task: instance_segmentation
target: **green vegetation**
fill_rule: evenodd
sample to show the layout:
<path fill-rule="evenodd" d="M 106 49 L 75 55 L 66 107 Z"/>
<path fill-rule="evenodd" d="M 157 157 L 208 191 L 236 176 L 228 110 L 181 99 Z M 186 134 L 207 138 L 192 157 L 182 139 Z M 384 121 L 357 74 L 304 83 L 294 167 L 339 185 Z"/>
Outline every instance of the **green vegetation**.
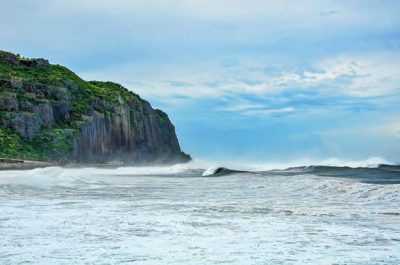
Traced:
<path fill-rule="evenodd" d="M 86 117 L 95 111 L 106 114 L 112 115 L 119 106 L 124 107 L 146 102 L 135 94 L 118 84 L 111 82 L 85 81 L 64 66 L 48 64 L 45 60 L 28 59 L 6 52 L 0 51 L 0 157 L 13 158 L 22 158 L 36 160 L 63 160 L 73 149 L 74 140 Z M 31 117 L 40 120 L 42 114 L 35 113 L 36 107 L 51 106 L 54 110 L 54 106 L 63 105 L 68 109 L 68 114 L 64 115 L 53 124 L 42 124 L 40 131 L 36 133 L 34 138 L 30 140 L 19 133 L 15 128 L 24 122 L 29 125 L 31 121 L 23 120 Z M 131 117 L 133 124 L 140 113 L 132 112 Z M 165 123 L 165 117 L 159 116 L 159 123 Z M 19 109 L 15 111 L 14 107 L 7 107 L 6 103 L 11 106 L 18 105 Z M 25 112 L 33 115 L 21 115 Z M 5 101 L 16 100 L 16 103 Z M 5 126 L 10 123 L 16 126 Z"/>
<path fill-rule="evenodd" d="M 0 126 L 0 157 L 7 158 L 39 160 L 47 160 L 51 157 L 54 160 L 62 161 L 68 153 L 72 150 L 74 138 L 74 134 L 76 131 L 72 130 L 66 134 L 62 130 L 56 129 L 47 129 L 42 131 L 37 138 L 32 141 L 25 140 L 15 132 L 8 128 Z"/>
<path fill-rule="evenodd" d="M 168 119 L 166 115 L 166 113 L 165 115 L 162 111 L 158 110 L 157 111 L 157 115 L 159 124 L 163 125 L 167 123 L 167 119 Z"/>

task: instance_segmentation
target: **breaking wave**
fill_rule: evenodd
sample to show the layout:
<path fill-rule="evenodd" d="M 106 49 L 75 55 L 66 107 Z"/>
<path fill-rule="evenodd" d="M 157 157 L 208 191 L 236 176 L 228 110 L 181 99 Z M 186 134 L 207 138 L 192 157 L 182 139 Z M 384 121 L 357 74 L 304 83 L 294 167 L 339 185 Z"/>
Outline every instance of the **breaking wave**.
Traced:
<path fill-rule="evenodd" d="M 323 166 L 315 165 L 307 166 L 291 167 L 284 169 L 260 170 L 237 170 L 224 167 L 211 167 L 205 170 L 202 174 L 203 177 L 210 177 L 225 176 L 235 174 L 252 174 L 268 176 L 287 176 L 308 175 L 312 175 L 328 177 L 332 177 L 352 179 L 367 183 L 388 184 L 400 184 L 400 166 L 394 165 L 380 164 L 366 167 L 333 166 Z"/>
<path fill-rule="evenodd" d="M 262 260 L 271 260 L 278 264 L 399 264 L 400 213 L 398 207 L 400 200 L 400 166 L 386 164 L 345 164 L 337 165 L 322 163 L 297 165 L 287 164 L 286 168 L 273 165 L 254 166 L 242 165 L 209 166 L 201 163 L 191 163 L 169 167 L 74 168 L 53 167 L 29 170 L 0 171 L 0 230 L 3 243 L 0 264 L 21 264 L 29 261 L 42 264 L 70 264 L 81 264 L 83 257 L 88 264 L 118 264 L 138 262 L 149 264 L 197 264 L 200 257 L 206 263 L 255 264 Z"/>
<path fill-rule="evenodd" d="M 269 177 L 278 176 L 289 176 L 312 175 L 326 177 L 340 178 L 368 183 L 387 184 L 400 184 L 400 166 L 391 164 L 380 164 L 376 162 L 388 162 L 382 159 L 369 159 L 364 161 L 354 162 L 342 162 L 336 159 L 322 161 L 319 165 L 295 166 L 284 168 L 280 164 L 272 165 L 238 165 L 234 167 L 220 166 L 216 166 L 206 167 L 205 163 L 194 162 L 186 164 L 181 164 L 170 166 L 134 167 L 104 168 L 79 168 L 57 167 L 40 168 L 29 170 L 20 170 L 0 171 L 0 185 L 6 185 L 8 184 L 47 187 L 60 186 L 68 187 L 85 183 L 89 185 L 95 185 L 105 183 L 119 182 L 118 178 L 128 182 L 124 177 L 130 177 L 141 176 L 154 177 L 158 176 L 179 178 L 196 177 L 220 177 L 236 175 L 244 177 L 253 175 Z"/>

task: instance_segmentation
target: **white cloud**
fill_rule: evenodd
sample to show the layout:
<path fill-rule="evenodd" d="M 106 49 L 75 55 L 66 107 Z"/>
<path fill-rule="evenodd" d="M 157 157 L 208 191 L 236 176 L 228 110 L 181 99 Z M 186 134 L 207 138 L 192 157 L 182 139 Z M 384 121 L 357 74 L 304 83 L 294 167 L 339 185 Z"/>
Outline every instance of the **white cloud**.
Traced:
<path fill-rule="evenodd" d="M 218 110 L 232 112 L 246 111 L 253 110 L 257 110 L 264 109 L 265 107 L 265 105 L 261 104 L 255 104 L 253 103 L 247 102 L 245 103 L 240 103 L 232 105 L 231 105 L 227 107 L 218 108 Z"/>
<path fill-rule="evenodd" d="M 311 75 L 317 83 L 322 82 L 336 81 L 343 77 L 349 77 L 348 81 L 341 85 L 335 85 L 335 89 L 339 89 L 342 94 L 359 97 L 366 97 L 387 95 L 394 92 L 399 92 L 400 86 L 400 54 L 378 54 L 376 55 L 344 57 L 322 61 L 319 65 L 323 72 L 322 74 Z"/>
<path fill-rule="evenodd" d="M 243 60 L 230 67 L 222 67 L 217 61 L 206 61 L 194 63 L 189 66 L 183 63 L 151 64 L 147 65 L 140 62 L 107 68 L 100 71 L 88 72 L 82 75 L 87 79 L 111 80 L 122 83 L 130 89 L 146 97 L 155 97 L 169 101 L 204 98 L 218 98 L 226 96 L 239 96 L 244 94 L 267 98 L 276 95 L 293 90 L 298 92 L 311 90 L 321 95 L 335 95 L 344 97 L 363 98 L 392 95 L 400 92 L 400 54 L 373 54 L 361 56 L 342 56 L 324 59 L 315 63 L 310 70 L 291 72 L 286 71 L 279 74 L 270 74 L 257 68 L 263 63 L 263 59 L 252 61 Z M 241 103 L 226 111 L 242 111 L 248 108 L 261 107 L 250 102 L 252 106 Z"/>
<path fill-rule="evenodd" d="M 292 113 L 296 111 L 294 108 L 290 107 L 286 107 L 282 108 L 278 108 L 270 109 L 266 108 L 262 109 L 250 109 L 243 112 L 244 115 L 251 116 L 269 116 L 274 115 L 287 114 Z"/>
<path fill-rule="evenodd" d="M 317 89 L 321 92 L 331 92 L 349 96 L 360 97 L 369 97 L 386 95 L 400 91 L 400 57 L 397 53 L 389 55 L 372 55 L 347 57 L 331 58 L 323 60 L 314 64 L 314 70 L 307 70 L 297 73 L 283 73 L 275 77 L 264 76 L 265 81 L 256 85 L 243 88 L 246 91 L 258 94 L 278 93 L 289 89 L 311 89 Z"/>
<path fill-rule="evenodd" d="M 220 111 L 235 112 L 241 113 L 242 115 L 258 117 L 269 116 L 271 116 L 283 114 L 287 114 L 295 112 L 295 109 L 292 107 L 286 107 L 276 108 L 272 107 L 267 104 L 253 103 L 249 101 L 239 100 L 241 99 L 236 99 L 237 103 L 232 103 L 229 105 L 225 107 L 218 108 L 216 109 Z"/>

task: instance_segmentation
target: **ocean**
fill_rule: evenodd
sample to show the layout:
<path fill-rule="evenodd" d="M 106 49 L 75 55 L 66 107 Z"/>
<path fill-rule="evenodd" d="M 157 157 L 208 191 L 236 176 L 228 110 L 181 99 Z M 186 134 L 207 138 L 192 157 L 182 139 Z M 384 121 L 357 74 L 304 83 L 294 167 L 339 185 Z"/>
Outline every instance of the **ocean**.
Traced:
<path fill-rule="evenodd" d="M 32 170 L 0 171 L 0 264 L 221 264 L 400 264 L 400 167 L 391 165 L 372 165 L 361 167 L 317 166 L 302 166 L 275 170 L 223 167 L 202 168 L 193 164 L 165 167 L 77 168 L 52 167 Z"/>

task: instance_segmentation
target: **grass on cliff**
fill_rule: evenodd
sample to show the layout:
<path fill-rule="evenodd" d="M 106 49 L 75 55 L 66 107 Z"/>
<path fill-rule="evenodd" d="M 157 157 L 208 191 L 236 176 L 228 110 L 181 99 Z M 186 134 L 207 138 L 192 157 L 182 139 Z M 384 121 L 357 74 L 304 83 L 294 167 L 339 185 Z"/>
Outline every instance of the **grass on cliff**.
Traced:
<path fill-rule="evenodd" d="M 43 128 L 35 139 L 31 141 L 24 139 L 11 129 L 2 125 L 2 119 L 7 119 L 9 113 L 5 111 L 0 112 L 0 157 L 40 160 L 52 160 L 63 157 L 73 149 L 73 142 L 75 133 L 79 130 L 79 126 L 85 122 L 85 116 L 90 114 L 86 113 L 100 101 L 113 106 L 126 106 L 134 102 L 146 102 L 136 94 L 129 91 L 120 85 L 112 82 L 86 81 L 67 68 L 59 65 L 29 66 L 22 64 L 17 66 L 4 62 L 0 61 L 0 80 L 16 80 L 33 85 L 39 83 L 44 84 L 55 89 L 62 88 L 68 95 L 71 100 L 72 109 L 68 120 L 64 122 L 58 122 L 55 128 Z M 43 99 L 33 98 L 29 98 L 24 89 L 13 89 L 0 84 L 0 96 L 9 93 L 14 94 L 18 100 L 38 104 L 50 103 L 55 100 L 47 97 Z M 100 108 L 95 108 L 96 111 L 110 114 L 114 109 Z M 18 61 L 30 61 L 27 58 L 17 57 Z M 74 133 L 67 134 L 68 130 Z M 133 115 L 141 115 L 138 112 Z"/>
<path fill-rule="evenodd" d="M 115 106 L 117 105 L 128 106 L 128 103 L 134 101 L 147 102 L 138 95 L 130 91 L 118 84 L 112 82 L 92 81 L 85 81 L 67 68 L 59 65 L 51 65 L 43 67 L 31 67 L 22 65 L 18 66 L 12 66 L 6 63 L 0 62 L 0 79 L 9 80 L 13 79 L 22 81 L 33 84 L 40 83 L 54 87 L 66 86 L 68 83 L 75 88 L 66 90 L 66 91 L 72 99 L 72 111 L 73 119 L 80 119 L 82 115 L 86 115 L 89 108 L 93 105 L 96 100 L 99 100 Z M 18 98 L 33 103 L 42 103 L 46 100 L 28 99 L 22 90 L 9 92 L 17 93 Z M 7 92 L 5 88 L 1 86 L 0 93 Z M 103 110 L 95 109 L 101 112 L 112 112 L 112 110 Z"/>
<path fill-rule="evenodd" d="M 18 66 L 13 66 L 0 62 L 0 79 L 10 80 L 11 78 L 15 78 L 32 83 L 40 83 L 52 86 L 59 86 L 64 82 L 72 83 L 78 87 L 78 92 L 83 98 L 88 100 L 94 97 L 105 101 L 112 104 L 122 104 L 127 102 L 132 99 L 137 99 L 144 101 L 136 94 L 130 91 L 118 84 L 112 82 L 92 81 L 86 81 L 67 68 L 59 65 L 51 65 L 43 67 L 31 67 L 22 65 Z M 81 104 L 89 104 L 89 101 L 85 101 Z M 123 99 L 122 103 L 119 99 Z"/>
<path fill-rule="evenodd" d="M 5 158 L 39 160 L 63 161 L 69 155 L 73 148 L 74 135 L 75 131 L 71 131 L 71 133 L 65 134 L 63 130 L 57 129 L 46 129 L 37 137 L 31 141 L 24 139 L 10 129 L 0 125 L 0 157 Z"/>

